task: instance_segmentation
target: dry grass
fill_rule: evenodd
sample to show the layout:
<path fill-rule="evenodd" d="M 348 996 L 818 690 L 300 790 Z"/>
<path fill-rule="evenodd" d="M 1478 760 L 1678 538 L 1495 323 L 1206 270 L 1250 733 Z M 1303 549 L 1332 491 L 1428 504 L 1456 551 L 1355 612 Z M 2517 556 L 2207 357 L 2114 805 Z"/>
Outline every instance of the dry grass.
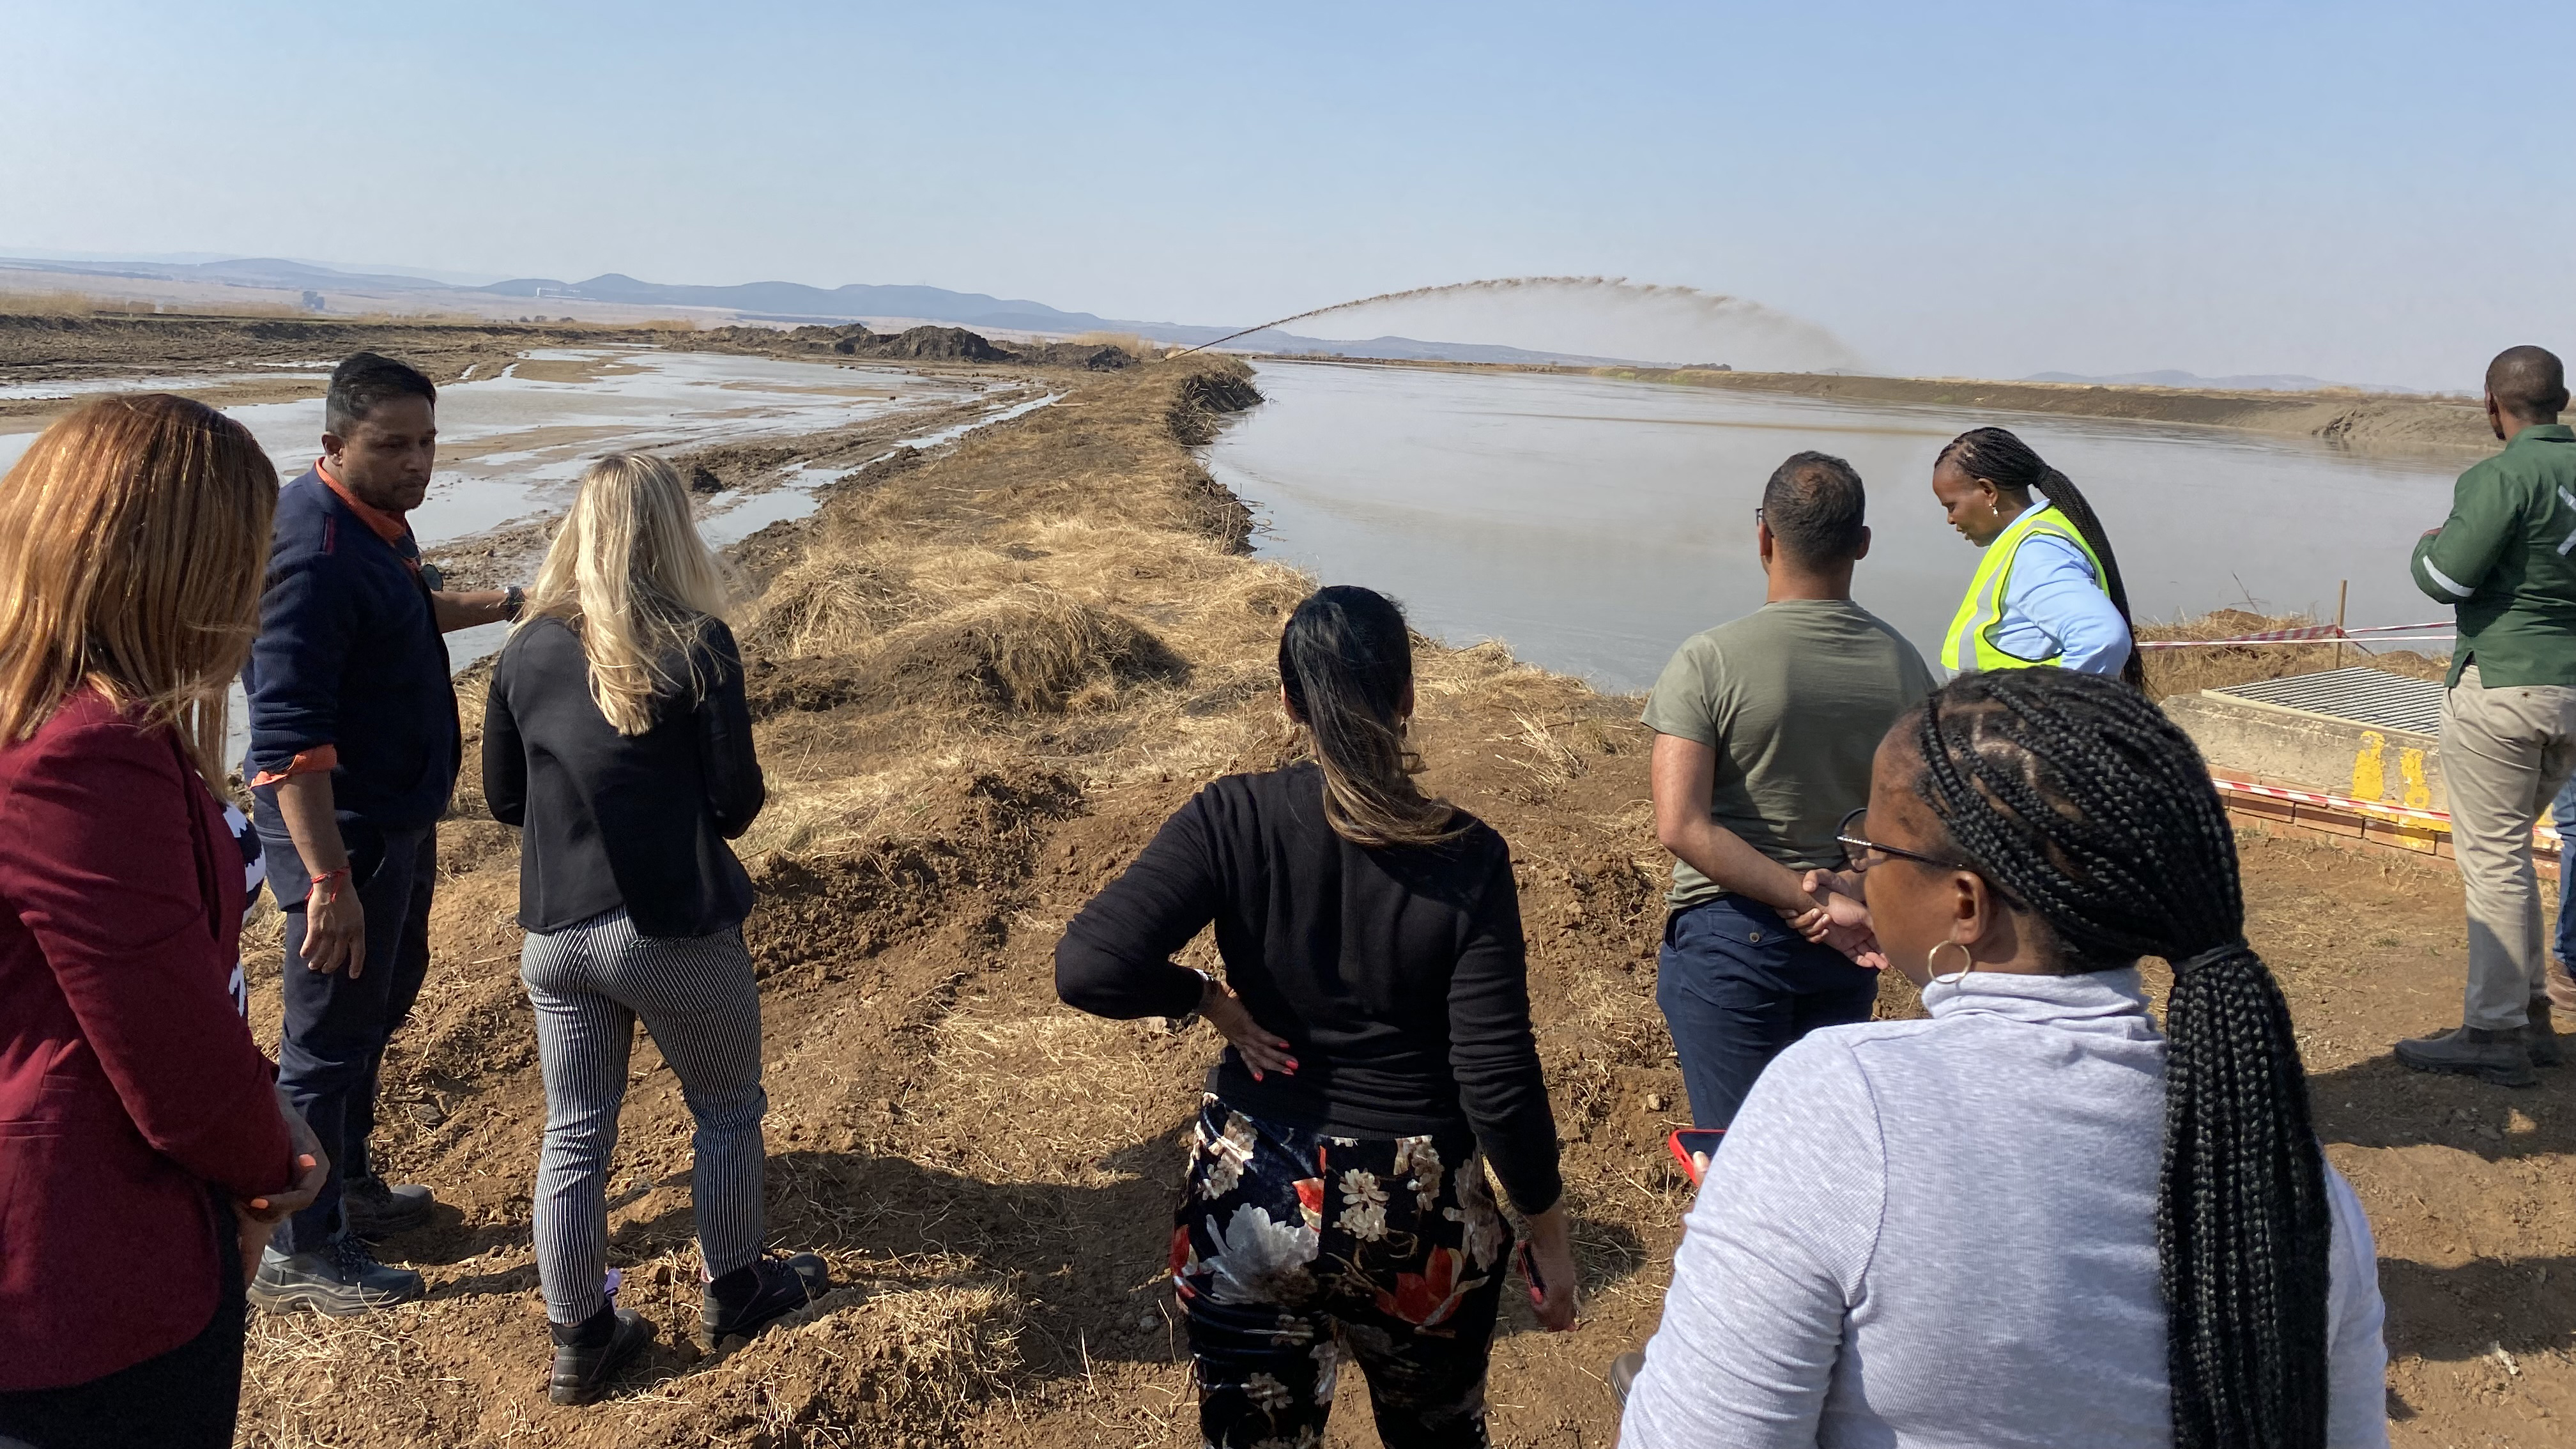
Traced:
<path fill-rule="evenodd" d="M 867 661 L 898 699 L 996 705 L 1023 712 L 1058 712 L 1106 706 L 1122 682 L 1184 675 L 1187 665 L 1158 638 L 1130 618 L 1080 601 L 1041 584 L 1027 583 L 901 627 L 886 635 Z"/>
<path fill-rule="evenodd" d="M 1082 333 L 1069 339 L 1072 344 L 1083 346 L 1108 346 L 1115 347 L 1140 360 L 1152 360 L 1159 357 L 1164 349 L 1132 332 L 1095 330 Z"/>
<path fill-rule="evenodd" d="M 744 636 L 778 658 L 804 659 L 849 652 L 873 642 L 919 606 L 918 595 L 880 561 L 858 559 L 838 551 L 816 551 L 774 578 L 749 615 Z"/>
<path fill-rule="evenodd" d="M 22 316 L 86 317 L 104 315 L 124 316 L 174 314 L 264 318 L 318 316 L 291 303 L 227 302 L 222 304 L 176 303 L 137 297 L 112 296 L 69 290 L 55 290 L 43 292 L 0 292 L 0 314 Z"/>
<path fill-rule="evenodd" d="M 2415 678 L 2441 678 L 2448 665 L 2448 655 L 2431 656 L 2405 649 L 2345 644 L 2340 651 L 2331 642 L 2255 645 L 2148 651 L 2146 661 L 2148 692 L 2157 699 L 2209 689 L 2325 670 L 2338 665 L 2363 664 Z M 2214 639 L 2312 626 L 2322 622 L 2307 615 L 2267 616 L 2243 610 L 2225 609 L 2187 620 L 2138 626 L 2137 635 L 2146 640 Z"/>

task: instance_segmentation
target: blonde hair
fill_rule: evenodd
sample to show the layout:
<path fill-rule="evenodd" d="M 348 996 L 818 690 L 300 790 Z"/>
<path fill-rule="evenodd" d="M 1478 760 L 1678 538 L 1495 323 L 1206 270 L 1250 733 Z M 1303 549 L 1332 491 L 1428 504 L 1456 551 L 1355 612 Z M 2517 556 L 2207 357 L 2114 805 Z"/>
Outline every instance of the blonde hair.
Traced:
<path fill-rule="evenodd" d="M 0 482 L 0 741 L 31 737 L 74 692 L 94 687 L 121 711 L 139 706 L 146 727 L 173 729 L 212 789 L 223 790 L 227 689 L 247 662 L 254 639 L 278 490 L 276 469 L 245 426 L 195 401 L 168 394 L 145 394 L 92 401 L 50 426 Z"/>
<path fill-rule="evenodd" d="M 697 644 L 709 621 L 723 618 L 732 592 L 731 573 L 704 543 L 692 519 L 686 486 L 676 469 L 664 459 L 637 453 L 613 453 L 598 460 L 584 473 L 576 499 L 548 552 L 526 606 L 526 619 L 555 618 L 564 621 L 580 640 L 588 661 L 590 694 L 611 725 L 626 736 L 640 735 L 653 727 L 656 702 L 685 694 L 694 700 L 707 686 Z"/>

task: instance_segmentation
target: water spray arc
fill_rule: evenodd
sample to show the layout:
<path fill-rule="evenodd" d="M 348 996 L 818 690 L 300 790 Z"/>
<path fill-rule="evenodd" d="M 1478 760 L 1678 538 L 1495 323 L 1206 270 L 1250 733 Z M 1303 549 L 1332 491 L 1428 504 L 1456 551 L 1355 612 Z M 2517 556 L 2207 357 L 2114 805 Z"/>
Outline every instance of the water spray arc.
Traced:
<path fill-rule="evenodd" d="M 1319 316 L 1377 305 L 1415 301 L 1450 295 L 1488 294 L 1499 295 L 1544 290 L 1567 291 L 1586 290 L 1608 292 L 1623 302 L 1649 302 L 1680 306 L 1705 313 L 1709 320 L 1758 327 L 1843 362 L 1856 360 L 1849 349 L 1824 328 L 1748 300 L 1677 285 L 1641 283 L 1613 277 L 1533 276 L 1470 281 L 1393 291 L 1313 309 L 1238 330 L 1219 338 L 1172 353 L 1171 357 L 1185 356 L 1252 334 Z"/>

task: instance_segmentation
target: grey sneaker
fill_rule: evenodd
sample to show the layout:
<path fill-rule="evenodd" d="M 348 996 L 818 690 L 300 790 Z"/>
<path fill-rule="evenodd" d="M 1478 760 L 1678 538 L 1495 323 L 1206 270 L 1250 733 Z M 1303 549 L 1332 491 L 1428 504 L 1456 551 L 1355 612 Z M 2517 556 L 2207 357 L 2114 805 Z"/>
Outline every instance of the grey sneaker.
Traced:
<path fill-rule="evenodd" d="M 352 1233 L 312 1251 L 285 1256 L 272 1247 L 265 1252 L 248 1292 L 249 1301 L 272 1313 L 307 1307 L 331 1317 L 354 1316 L 423 1298 L 426 1284 L 420 1273 L 379 1264 L 361 1241 Z"/>
<path fill-rule="evenodd" d="M 2537 1084 L 2525 1029 L 2489 1030 L 2463 1026 L 2448 1032 L 2395 1044 L 2395 1055 L 2402 1064 L 2416 1070 L 2469 1075 L 2494 1084 L 2511 1087 L 2525 1087 Z"/>
<path fill-rule="evenodd" d="M 429 1187 L 415 1185 L 389 1185 L 380 1177 L 371 1174 L 346 1180 L 343 1189 L 343 1203 L 351 1232 L 373 1242 L 421 1226 L 427 1222 L 436 1203 Z"/>
<path fill-rule="evenodd" d="M 1644 1354 L 1640 1351 L 1631 1350 L 1616 1357 L 1610 1367 L 1609 1382 L 1617 1402 L 1624 1407 L 1628 1400 L 1634 1381 L 1644 1364 Z"/>
<path fill-rule="evenodd" d="M 2532 998 L 2528 1008 L 2528 1022 L 2524 1032 L 2526 1047 L 2534 1067 L 2557 1067 L 2563 1063 L 2564 1053 L 2552 1020 L 2551 1003 L 2547 996 Z"/>

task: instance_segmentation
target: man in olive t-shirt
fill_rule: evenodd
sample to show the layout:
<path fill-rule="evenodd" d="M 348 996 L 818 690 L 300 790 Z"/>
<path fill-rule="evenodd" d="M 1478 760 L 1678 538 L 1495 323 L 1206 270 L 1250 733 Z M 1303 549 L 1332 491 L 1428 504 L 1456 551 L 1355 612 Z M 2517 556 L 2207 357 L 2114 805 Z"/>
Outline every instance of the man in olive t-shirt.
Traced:
<path fill-rule="evenodd" d="M 1837 826 L 1867 801 L 1873 753 L 1892 723 L 1932 690 L 1930 671 L 1912 645 L 1849 598 L 1853 569 L 1868 547 L 1863 483 L 1846 461 L 1817 453 L 1800 453 L 1784 463 L 1767 484 L 1755 534 L 1769 589 L 1763 609 L 1691 638 L 1674 654 L 1651 694 L 1642 721 L 1655 731 L 1652 776 L 1658 838 L 1676 858 L 1656 991 L 1681 1063 L 1695 1126 L 1725 1127 L 1769 1059 L 1811 1029 L 1869 1019 L 1877 987 L 1875 950 L 1856 902 L 1803 889 L 1806 871 L 1842 867 Z"/>

